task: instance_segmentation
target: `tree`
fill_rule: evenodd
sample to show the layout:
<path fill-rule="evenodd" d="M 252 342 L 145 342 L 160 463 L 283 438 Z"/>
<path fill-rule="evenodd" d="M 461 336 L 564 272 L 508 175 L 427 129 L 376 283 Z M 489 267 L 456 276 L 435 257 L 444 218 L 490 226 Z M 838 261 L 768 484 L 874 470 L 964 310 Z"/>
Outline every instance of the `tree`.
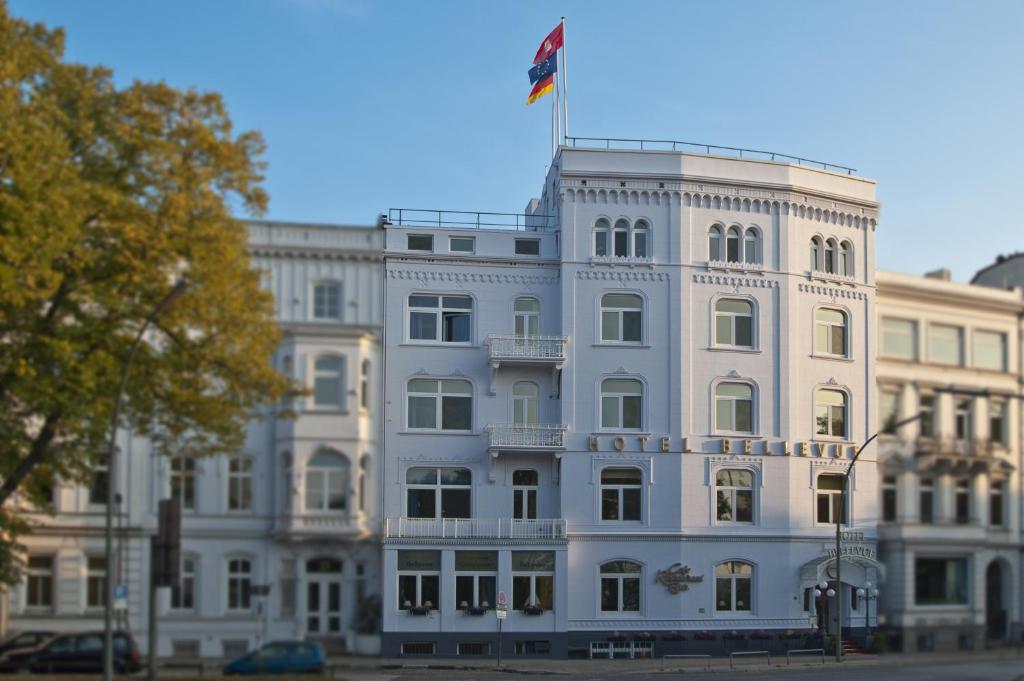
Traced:
<path fill-rule="evenodd" d="M 85 481 L 94 467 L 104 462 L 112 408 L 121 365 L 136 332 L 185 267 L 189 290 L 157 319 L 134 363 L 126 391 L 124 426 L 150 439 L 159 455 L 205 456 L 236 451 L 242 446 L 245 423 L 264 405 L 279 401 L 293 389 L 269 361 L 279 341 L 271 295 L 260 288 L 260 274 L 249 265 L 246 226 L 232 215 L 233 206 L 258 215 L 269 200 L 261 186 L 263 141 L 257 132 L 235 133 L 221 96 L 141 81 L 118 88 L 109 70 L 66 62 L 63 57 L 64 32 L 14 18 L 0 0 L 0 480 L 0 579 L 12 580 L 11 553 L 17 534 L 24 530 L 15 497 L 40 505 L 57 479 Z"/>

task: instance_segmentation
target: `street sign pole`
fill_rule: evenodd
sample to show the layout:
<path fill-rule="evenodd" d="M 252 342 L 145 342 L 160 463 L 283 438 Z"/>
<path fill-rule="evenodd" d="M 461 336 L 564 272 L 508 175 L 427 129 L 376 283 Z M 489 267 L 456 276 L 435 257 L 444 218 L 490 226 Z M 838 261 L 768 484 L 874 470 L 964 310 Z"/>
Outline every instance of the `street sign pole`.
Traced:
<path fill-rule="evenodd" d="M 503 620 L 507 617 L 508 613 L 507 595 L 503 590 L 498 593 L 498 600 L 495 611 L 498 624 L 497 657 L 497 667 L 501 668 L 502 642 L 502 636 Z"/>

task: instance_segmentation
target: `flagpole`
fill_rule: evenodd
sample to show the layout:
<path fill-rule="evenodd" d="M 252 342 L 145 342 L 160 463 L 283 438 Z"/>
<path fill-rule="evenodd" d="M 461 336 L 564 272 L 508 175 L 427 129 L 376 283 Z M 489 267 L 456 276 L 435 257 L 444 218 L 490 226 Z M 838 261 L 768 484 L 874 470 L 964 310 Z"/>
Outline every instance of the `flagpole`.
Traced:
<path fill-rule="evenodd" d="M 563 122 L 562 127 L 563 143 L 567 144 L 568 132 L 568 113 L 567 90 L 567 59 L 565 33 L 565 17 L 561 18 L 563 38 L 563 43 L 561 51 L 562 63 L 562 94 Z"/>

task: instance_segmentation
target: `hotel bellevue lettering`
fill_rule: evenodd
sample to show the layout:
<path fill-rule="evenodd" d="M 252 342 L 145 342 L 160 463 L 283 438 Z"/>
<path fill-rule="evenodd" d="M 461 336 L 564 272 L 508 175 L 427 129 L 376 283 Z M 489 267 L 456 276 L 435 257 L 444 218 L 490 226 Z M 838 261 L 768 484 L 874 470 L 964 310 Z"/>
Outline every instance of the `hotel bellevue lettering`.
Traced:
<path fill-rule="evenodd" d="M 793 443 L 784 440 L 770 441 L 759 438 L 720 438 L 709 438 L 707 442 L 718 442 L 720 447 L 718 452 L 698 452 L 702 453 L 729 453 L 813 457 L 824 457 L 831 456 L 837 458 L 852 457 L 856 450 L 855 445 L 841 442 L 824 442 L 800 441 Z M 653 437 L 645 434 L 633 436 L 612 436 L 592 434 L 587 437 L 587 446 L 589 451 L 656 451 L 662 453 L 694 453 L 689 437 L 675 438 L 668 436 Z M 673 449 L 674 443 L 679 449 Z"/>

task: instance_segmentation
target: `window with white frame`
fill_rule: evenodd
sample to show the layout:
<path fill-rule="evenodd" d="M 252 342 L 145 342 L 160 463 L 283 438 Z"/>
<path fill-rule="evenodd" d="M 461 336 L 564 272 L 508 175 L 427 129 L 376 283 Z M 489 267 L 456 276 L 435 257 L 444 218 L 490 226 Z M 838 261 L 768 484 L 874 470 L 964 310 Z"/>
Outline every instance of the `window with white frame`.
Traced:
<path fill-rule="evenodd" d="M 349 478 L 349 463 L 345 456 L 333 450 L 320 450 L 310 458 L 306 466 L 305 481 L 305 510 L 309 512 L 322 512 L 343 511 L 347 509 L 347 502 Z"/>
<path fill-rule="evenodd" d="M 418 609 L 437 610 L 439 602 L 440 561 L 440 552 L 429 550 L 399 550 L 397 558 L 398 588 L 398 610 Z"/>
<path fill-rule="evenodd" d="M 885 522 L 895 522 L 897 518 L 897 510 L 898 490 L 897 481 L 895 476 L 885 475 L 882 480 L 882 520 Z"/>
<path fill-rule="evenodd" d="M 471 470 L 464 468 L 441 468 L 415 467 L 407 470 L 406 477 L 406 516 L 412 518 L 471 518 L 471 501 L 472 479 Z"/>
<path fill-rule="evenodd" d="M 880 418 L 881 433 L 892 435 L 896 434 L 896 424 L 899 418 L 899 404 L 900 392 L 898 388 L 887 388 L 879 390 Z"/>
<path fill-rule="evenodd" d="M 194 611 L 195 607 L 196 583 L 196 569 L 197 559 L 192 556 L 184 556 L 181 562 L 179 581 L 171 587 L 171 599 L 170 606 L 172 611 Z"/>
<path fill-rule="evenodd" d="M 956 440 L 961 441 L 968 441 L 972 439 L 973 432 L 972 423 L 973 401 L 970 397 L 969 398 L 956 399 L 954 403 L 954 432 Z"/>
<path fill-rule="evenodd" d="M 642 339 L 642 327 L 643 301 L 639 295 L 623 293 L 609 293 L 603 295 L 601 301 L 601 342 L 630 343 L 640 343 Z"/>
<path fill-rule="evenodd" d="M 530 337 L 539 335 L 540 309 L 540 304 L 537 298 L 531 297 L 517 297 L 514 302 L 514 335 L 521 337 Z"/>
<path fill-rule="evenodd" d="M 1004 333 L 980 330 L 975 330 L 973 336 L 972 354 L 974 367 L 999 371 L 1006 371 L 1006 355 L 1007 337 Z"/>
<path fill-rule="evenodd" d="M 843 474 L 823 473 L 816 476 L 816 522 L 824 524 L 846 524 L 846 510 L 843 503 L 843 492 L 844 478 Z"/>
<path fill-rule="evenodd" d="M 512 387 L 513 425 L 522 427 L 536 425 L 539 421 L 539 388 L 537 384 L 529 381 L 518 381 Z"/>
<path fill-rule="evenodd" d="M 753 474 L 750 470 L 740 469 L 719 469 L 715 474 L 716 508 L 716 518 L 719 523 L 752 523 L 754 518 L 754 503 Z"/>
<path fill-rule="evenodd" d="M 756 264 L 761 263 L 760 234 L 755 228 L 750 227 L 745 230 L 744 235 L 744 262 L 751 264 Z"/>
<path fill-rule="evenodd" d="M 610 254 L 610 242 L 611 226 L 608 220 L 604 218 L 601 218 L 596 221 L 594 229 L 594 256 L 606 256 Z"/>
<path fill-rule="evenodd" d="M 476 609 L 492 609 L 496 603 L 498 560 L 497 551 L 455 551 L 455 606 L 457 610 Z"/>
<path fill-rule="evenodd" d="M 413 251 L 418 251 L 433 252 L 433 235 L 427 234 L 407 234 L 407 249 Z"/>
<path fill-rule="evenodd" d="M 818 354 L 847 357 L 847 343 L 848 333 L 847 316 L 844 311 L 836 309 L 822 307 L 817 309 L 815 315 L 815 352 Z"/>
<path fill-rule="evenodd" d="M 623 218 L 616 221 L 612 234 L 612 244 L 613 254 L 617 257 L 627 257 L 629 254 L 629 222 Z"/>
<path fill-rule="evenodd" d="M 605 378 L 601 384 L 601 428 L 608 430 L 641 430 L 642 426 L 643 396 L 643 387 L 641 381 L 631 378 Z"/>
<path fill-rule="evenodd" d="M 520 520 L 532 520 L 537 518 L 537 509 L 539 486 L 539 477 L 537 471 L 528 469 L 513 470 L 513 518 Z"/>
<path fill-rule="evenodd" d="M 727 228 L 726 237 L 726 258 L 727 262 L 741 262 L 741 238 L 740 229 L 735 226 Z"/>
<path fill-rule="evenodd" d="M 370 395 L 371 365 L 370 360 L 364 359 L 361 365 L 360 396 L 360 407 L 363 409 L 369 409 Z"/>
<path fill-rule="evenodd" d="M 928 361 L 946 365 L 959 366 L 963 364 L 963 329 L 957 326 L 938 324 L 930 324 L 928 328 Z"/>
<path fill-rule="evenodd" d="M 601 469 L 600 480 L 601 484 L 600 488 L 601 520 L 606 521 L 624 521 L 639 522 L 642 518 L 642 472 L 639 468 L 613 467 Z"/>
<path fill-rule="evenodd" d="M 931 438 L 935 436 L 935 431 L 936 397 L 933 393 L 920 393 L 918 399 L 918 409 L 921 415 L 919 422 L 919 436 L 927 438 Z"/>
<path fill-rule="evenodd" d="M 934 481 L 930 478 L 921 478 L 919 484 L 919 516 L 921 524 L 930 524 L 934 522 Z"/>
<path fill-rule="evenodd" d="M 1008 406 L 1006 401 L 989 398 L 989 439 L 993 444 L 1005 446 L 1008 442 Z"/>
<path fill-rule="evenodd" d="M 247 611 L 251 609 L 252 568 L 251 560 L 244 558 L 228 558 L 227 583 L 227 593 L 228 601 L 227 606 L 229 611 Z"/>
<path fill-rule="evenodd" d="M 109 470 L 104 461 L 93 464 L 93 467 L 88 492 L 88 501 L 90 505 L 106 505 L 108 492 L 109 480 Z"/>
<path fill-rule="evenodd" d="M 469 381 L 458 379 L 428 379 L 418 378 L 409 380 L 407 396 L 408 401 L 407 422 L 408 429 L 454 431 L 470 431 L 472 427 L 472 386 Z"/>
<path fill-rule="evenodd" d="M 830 238 L 825 240 L 823 264 L 825 272 L 830 273 L 836 273 L 836 254 L 837 246 L 835 240 Z"/>
<path fill-rule="evenodd" d="M 594 224 L 593 251 L 595 256 L 604 256 L 650 258 L 650 223 L 644 219 L 639 219 L 631 224 L 629 220 L 622 218 L 615 220 L 614 228 L 606 218 L 599 218 Z"/>
<path fill-rule="evenodd" d="M 340 320 L 342 315 L 341 306 L 341 286 L 335 282 L 319 282 L 313 286 L 313 318 L 319 320 Z"/>
<path fill-rule="evenodd" d="M 989 488 L 989 525 L 995 527 L 1003 527 L 1005 523 L 1005 484 L 1003 480 L 991 480 Z"/>
<path fill-rule="evenodd" d="M 915 321 L 911 320 L 892 318 L 883 318 L 881 323 L 882 333 L 881 353 L 887 357 L 914 361 L 917 356 L 917 325 Z"/>
<path fill-rule="evenodd" d="M 86 556 L 86 607 L 92 609 L 105 607 L 107 596 L 107 564 L 105 556 Z"/>
<path fill-rule="evenodd" d="M 829 437 L 848 439 L 847 422 L 848 400 L 845 392 L 840 390 L 820 388 L 815 391 L 815 417 L 816 435 Z"/>
<path fill-rule="evenodd" d="M 535 239 L 518 238 L 514 240 L 514 252 L 516 255 L 539 256 L 540 254 L 540 239 Z"/>
<path fill-rule="evenodd" d="M 751 564 L 739 561 L 729 561 L 715 565 L 715 612 L 750 612 L 752 608 L 752 586 L 753 568 Z"/>
<path fill-rule="evenodd" d="M 640 564 L 627 560 L 616 560 L 601 564 L 600 569 L 601 592 L 600 597 L 600 609 L 602 613 L 620 613 L 639 612 L 641 600 L 641 578 L 642 568 Z"/>
<path fill-rule="evenodd" d="M 633 224 L 632 236 L 633 248 L 633 257 L 644 258 L 649 257 L 649 236 L 650 232 L 649 223 L 645 220 L 640 219 Z"/>
<path fill-rule="evenodd" d="M 839 260 L 839 274 L 846 276 L 854 276 L 853 248 L 851 243 L 847 241 L 843 241 L 840 245 Z"/>
<path fill-rule="evenodd" d="M 171 498 L 179 502 L 183 510 L 190 511 L 195 510 L 196 504 L 195 482 L 196 462 L 193 458 L 180 456 L 170 459 L 170 488 Z"/>
<path fill-rule="evenodd" d="M 315 358 L 314 363 L 313 402 L 315 407 L 341 409 L 344 405 L 345 360 L 343 356 L 325 355 Z"/>
<path fill-rule="evenodd" d="M 971 520 L 971 498 L 970 479 L 962 478 L 955 481 L 954 494 L 954 515 L 956 524 L 969 524 Z"/>
<path fill-rule="evenodd" d="M 228 466 L 228 493 L 227 498 L 229 511 L 251 511 L 253 506 L 253 459 L 249 457 L 239 456 L 229 459 Z"/>
<path fill-rule="evenodd" d="M 449 236 L 449 251 L 455 253 L 464 253 L 473 254 L 475 251 L 475 237 L 455 236 Z"/>
<path fill-rule="evenodd" d="M 816 236 L 810 240 L 809 251 L 809 269 L 812 271 L 820 271 L 821 269 L 822 240 Z"/>
<path fill-rule="evenodd" d="M 555 568 L 555 553 L 550 551 L 512 551 L 512 579 L 513 585 L 512 608 L 516 610 L 537 609 L 548 611 L 553 609 L 554 574 Z"/>
<path fill-rule="evenodd" d="M 721 298 L 715 302 L 715 346 L 724 346 L 752 348 L 754 344 L 753 333 L 753 305 L 749 300 L 729 298 Z"/>
<path fill-rule="evenodd" d="M 471 340 L 473 301 L 470 296 L 450 295 L 413 294 L 408 297 L 409 323 L 409 340 L 416 342 L 450 344 L 469 344 Z"/>
<path fill-rule="evenodd" d="M 25 576 L 25 608 L 35 610 L 52 610 L 54 603 L 54 556 L 30 556 L 27 561 Z"/>
<path fill-rule="evenodd" d="M 715 431 L 725 433 L 754 433 L 754 426 L 753 390 L 752 386 L 746 383 L 734 382 L 721 382 L 715 388 Z"/>
<path fill-rule="evenodd" d="M 723 240 L 722 227 L 718 225 L 714 225 L 709 229 L 708 236 L 708 259 L 712 262 L 718 262 L 723 260 L 722 241 Z"/>

